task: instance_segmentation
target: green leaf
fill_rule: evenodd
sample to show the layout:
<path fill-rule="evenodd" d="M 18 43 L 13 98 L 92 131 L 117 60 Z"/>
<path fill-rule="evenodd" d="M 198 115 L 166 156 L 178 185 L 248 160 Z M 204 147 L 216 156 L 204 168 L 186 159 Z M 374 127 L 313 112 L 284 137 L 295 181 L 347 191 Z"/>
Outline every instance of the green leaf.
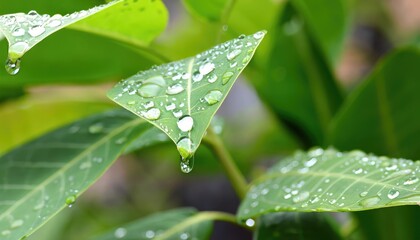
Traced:
<path fill-rule="evenodd" d="M 141 117 L 144 118 L 163 131 L 176 143 L 182 158 L 181 169 L 185 172 L 191 171 L 193 163 L 192 157 L 200 143 L 213 116 L 227 95 L 238 76 L 252 58 L 254 52 L 266 33 L 262 31 L 248 36 L 242 35 L 238 38 L 219 45 L 211 49 L 189 58 L 156 67 L 137 74 L 121 82 L 108 92 L 108 96 L 120 105 Z"/>
<path fill-rule="evenodd" d="M 222 18 L 228 3 L 231 0 L 217 0 L 207 1 L 187 0 L 183 0 L 184 5 L 186 6 L 187 10 L 193 14 L 204 18 L 210 21 L 220 21 Z"/>
<path fill-rule="evenodd" d="M 291 240 L 314 240 L 316 239 L 323 240 L 327 239 L 332 240 L 342 239 L 338 233 L 336 227 L 333 223 L 333 219 L 325 214 L 317 213 L 289 213 L 275 213 L 264 215 L 260 218 L 254 236 L 254 240 L 286 239 Z"/>
<path fill-rule="evenodd" d="M 386 207 L 418 204 L 420 200 L 420 162 L 414 162 L 403 159 L 392 159 L 365 154 L 359 151 L 344 153 L 330 149 L 328 150 L 316 149 L 307 153 L 298 152 L 293 156 L 283 160 L 273 167 L 269 172 L 253 183 L 245 199 L 241 204 L 238 216 L 242 220 L 253 218 L 265 213 L 283 211 L 299 211 L 303 212 L 318 211 L 358 211 Z"/>
<path fill-rule="evenodd" d="M 67 205 L 70 206 L 75 203 L 77 197 L 102 175 L 124 149 L 125 145 L 140 135 L 149 125 L 144 121 L 125 111 L 112 111 L 90 117 L 51 132 L 4 155 L 0 159 L 0 235 L 2 239 L 20 239 L 32 233 Z"/>
<path fill-rule="evenodd" d="M 167 14 L 164 7 L 160 1 L 147 2 L 141 1 L 116 0 L 112 2 L 89 9 L 64 15 L 56 14 L 52 16 L 46 14 L 40 15 L 35 11 L 31 11 L 26 14 L 20 13 L 4 15 L 0 16 L 0 30 L 7 39 L 9 43 L 8 60 L 6 67 L 7 71 L 11 74 L 16 74 L 19 70 L 20 58 L 35 45 L 53 33 L 61 29 L 70 25 L 74 28 L 102 35 L 126 42 L 138 45 L 145 45 L 164 29 L 167 19 Z M 149 20 L 152 24 L 144 24 L 144 27 L 133 28 L 134 23 L 139 20 Z M 137 14 L 140 10 L 143 14 Z M 141 15 L 141 19 L 137 18 Z"/>
<path fill-rule="evenodd" d="M 322 51 L 325 58 L 330 66 L 334 66 L 338 61 L 348 27 L 348 9 L 347 2 L 343 0 L 337 0 L 333 1 L 327 0 L 293 0 L 292 3 L 295 6 L 299 13 L 304 19 L 304 24 L 308 24 L 308 31 L 315 40 Z"/>
<path fill-rule="evenodd" d="M 266 63 L 259 71 L 265 74 L 259 77 L 255 76 L 254 84 L 262 97 L 274 111 L 279 118 L 287 124 L 301 140 L 305 146 L 322 145 L 324 142 L 324 136 L 327 131 L 330 121 L 340 105 L 342 98 L 340 90 L 329 66 L 320 49 L 314 43 L 305 20 L 291 4 L 286 4 L 278 24 L 273 41 L 273 47 Z"/>
<path fill-rule="evenodd" d="M 418 48 L 406 48 L 395 52 L 382 61 L 369 77 L 365 80 L 363 84 L 351 94 L 335 118 L 331 131 L 330 138 L 330 143 L 336 147 L 345 150 L 357 148 L 367 151 L 397 157 L 404 157 L 416 159 L 420 159 L 420 140 L 418 137 L 420 133 L 420 115 L 417 110 L 420 99 L 420 82 L 417 80 L 420 75 L 420 52 Z"/>
<path fill-rule="evenodd" d="M 205 240 L 210 238 L 213 223 L 210 219 L 197 218 L 199 215 L 195 209 L 185 208 L 187 209 L 178 209 L 154 214 L 117 228 L 94 239 L 99 240 L 123 239 L 142 240 L 153 239 L 157 240 L 184 239 L 196 239 Z"/>

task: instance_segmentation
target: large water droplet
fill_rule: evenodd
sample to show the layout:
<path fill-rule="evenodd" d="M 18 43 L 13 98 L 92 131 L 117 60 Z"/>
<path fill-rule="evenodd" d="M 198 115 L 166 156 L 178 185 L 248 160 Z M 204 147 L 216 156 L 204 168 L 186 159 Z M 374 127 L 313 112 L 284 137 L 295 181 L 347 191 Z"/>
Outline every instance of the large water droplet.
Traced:
<path fill-rule="evenodd" d="M 75 195 L 71 195 L 66 198 L 65 202 L 68 207 L 72 207 L 73 205 L 76 201 L 76 197 Z"/>
<path fill-rule="evenodd" d="M 372 197 L 368 197 L 370 198 L 363 199 L 359 201 L 359 205 L 366 208 L 370 208 L 370 207 L 374 206 L 380 202 L 381 198 L 378 196 L 374 196 Z"/>
<path fill-rule="evenodd" d="M 250 218 L 251 219 L 247 219 L 245 222 L 245 224 L 249 227 L 253 227 L 255 224 L 255 220 L 254 220 Z"/>
<path fill-rule="evenodd" d="M 5 64 L 5 68 L 7 72 L 11 75 L 14 75 L 18 73 L 20 69 L 20 62 L 21 62 L 20 58 L 14 61 L 10 60 L 12 59 L 7 59 Z"/>
<path fill-rule="evenodd" d="M 234 73 L 232 72 L 227 72 L 223 74 L 222 79 L 222 83 L 223 85 L 227 84 L 232 77 L 233 77 Z"/>
<path fill-rule="evenodd" d="M 182 117 L 178 120 L 177 125 L 178 127 L 181 131 L 186 132 L 190 131 L 193 127 L 194 123 L 194 121 L 192 117 L 188 115 Z"/>
<path fill-rule="evenodd" d="M 228 60 L 232 60 L 238 56 L 241 52 L 241 50 L 239 49 L 234 49 L 233 51 L 229 52 L 226 56 Z"/>
<path fill-rule="evenodd" d="M 184 87 L 180 84 L 175 84 L 175 85 L 168 87 L 168 89 L 166 91 L 167 94 L 172 95 L 178 94 L 182 92 L 183 90 L 184 92 Z"/>
<path fill-rule="evenodd" d="M 199 67 L 199 71 L 201 75 L 206 75 L 213 71 L 215 69 L 215 65 L 214 64 L 209 62 L 204 64 Z"/>
<path fill-rule="evenodd" d="M 124 228 L 117 228 L 114 232 L 114 236 L 118 239 L 125 237 L 127 233 L 127 230 Z"/>
<path fill-rule="evenodd" d="M 36 37 L 39 36 L 45 32 L 45 28 L 43 26 L 37 25 L 35 26 L 33 26 L 29 28 L 28 32 L 32 37 Z"/>
<path fill-rule="evenodd" d="M 161 114 L 161 111 L 157 108 L 152 108 L 146 111 L 141 112 L 142 116 L 147 119 L 150 120 L 155 120 L 159 118 Z"/>
<path fill-rule="evenodd" d="M 393 199 L 397 198 L 399 196 L 400 192 L 398 190 L 394 189 L 390 189 L 387 195 L 388 198 L 392 200 Z"/>
<path fill-rule="evenodd" d="M 418 179 L 420 178 L 413 176 L 404 181 L 403 185 L 411 185 L 416 183 L 420 180 Z"/>
<path fill-rule="evenodd" d="M 162 87 L 160 85 L 149 83 L 151 84 L 145 84 L 141 86 L 140 87 L 137 92 L 138 92 L 139 95 L 145 98 L 149 98 L 157 96 L 161 91 Z"/>
<path fill-rule="evenodd" d="M 15 28 L 12 33 L 12 36 L 17 37 L 23 36 L 26 32 L 23 28 L 17 27 L 19 28 Z"/>
<path fill-rule="evenodd" d="M 221 91 L 217 90 L 211 90 L 206 94 L 204 98 L 206 102 L 210 105 L 213 105 L 217 103 L 222 99 L 223 95 Z"/>

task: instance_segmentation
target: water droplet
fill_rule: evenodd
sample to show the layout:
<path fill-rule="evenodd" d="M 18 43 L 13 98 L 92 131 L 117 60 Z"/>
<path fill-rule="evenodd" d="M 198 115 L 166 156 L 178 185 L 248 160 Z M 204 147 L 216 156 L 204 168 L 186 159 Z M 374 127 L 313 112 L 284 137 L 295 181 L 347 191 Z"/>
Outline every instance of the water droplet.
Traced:
<path fill-rule="evenodd" d="M 318 161 L 317 158 L 311 158 L 311 159 L 304 163 L 305 167 L 310 167 L 314 166 L 317 162 Z"/>
<path fill-rule="evenodd" d="M 138 92 L 139 95 L 145 98 L 149 98 L 157 96 L 161 92 L 162 88 L 160 85 L 149 83 L 151 84 L 145 84 L 141 86 L 140 87 L 137 92 Z"/>
<path fill-rule="evenodd" d="M 11 223 L 11 227 L 12 229 L 17 228 L 23 225 L 24 221 L 21 219 L 17 219 L 19 220 L 16 220 Z"/>
<path fill-rule="evenodd" d="M 190 131 L 193 127 L 194 123 L 194 121 L 192 117 L 188 115 L 182 117 L 178 120 L 177 125 L 178 127 L 181 131 L 186 132 Z"/>
<path fill-rule="evenodd" d="M 397 198 L 399 196 L 400 192 L 398 190 L 394 189 L 390 189 L 387 195 L 388 198 L 392 200 L 393 199 Z"/>
<path fill-rule="evenodd" d="M 214 64 L 209 62 L 210 63 L 206 63 L 200 66 L 199 69 L 200 74 L 204 76 L 205 75 L 209 74 L 211 72 L 215 69 L 215 65 Z"/>
<path fill-rule="evenodd" d="M 24 42 L 17 42 L 9 46 L 9 58 L 13 60 L 22 57 L 25 52 L 29 49 L 29 47 L 28 43 Z"/>
<path fill-rule="evenodd" d="M 192 76 L 192 80 L 195 82 L 198 82 L 202 80 L 203 76 L 199 71 L 195 71 Z"/>
<path fill-rule="evenodd" d="M 317 196 L 312 197 L 309 201 L 309 202 L 313 204 L 319 202 L 320 198 Z"/>
<path fill-rule="evenodd" d="M 260 31 L 256 33 L 252 36 L 256 39 L 261 39 L 265 34 L 265 32 L 264 31 Z"/>
<path fill-rule="evenodd" d="M 194 164 L 194 157 L 186 158 L 181 157 L 180 166 L 182 172 L 184 173 L 188 173 L 192 171 Z"/>
<path fill-rule="evenodd" d="M 154 231 L 150 230 L 148 230 L 147 232 L 146 230 L 145 237 L 150 239 L 154 238 L 156 234 L 155 233 Z"/>
<path fill-rule="evenodd" d="M 183 233 L 180 235 L 180 239 L 182 240 L 186 240 L 189 239 L 189 234 L 187 233 Z"/>
<path fill-rule="evenodd" d="M 208 75 L 208 81 L 209 83 L 213 83 L 217 81 L 218 78 L 216 74 L 212 73 Z"/>
<path fill-rule="evenodd" d="M 150 120 L 155 120 L 159 118 L 161 114 L 161 111 L 157 108 L 152 108 L 146 111 L 141 112 L 142 116 L 147 119 Z"/>
<path fill-rule="evenodd" d="M 20 69 L 20 64 L 21 60 L 19 59 L 15 60 L 17 61 L 12 61 L 11 59 L 7 59 L 5 64 L 5 68 L 6 70 L 10 75 L 14 75 L 18 73 Z"/>
<path fill-rule="evenodd" d="M 2 236 L 6 236 L 11 234 L 11 231 L 9 230 L 3 230 L 1 233 Z"/>
<path fill-rule="evenodd" d="M 171 103 L 167 105 L 166 104 L 165 108 L 167 111 L 171 111 L 175 109 L 176 107 L 177 106 L 173 103 Z"/>
<path fill-rule="evenodd" d="M 363 169 L 361 168 L 356 168 L 358 169 L 354 169 L 353 172 L 353 173 L 357 175 L 363 173 Z"/>
<path fill-rule="evenodd" d="M 411 185 L 417 183 L 419 180 L 420 179 L 414 176 L 411 177 L 404 181 L 403 185 Z"/>
<path fill-rule="evenodd" d="M 211 90 L 206 94 L 204 98 L 206 102 L 210 105 L 213 105 L 217 103 L 222 99 L 223 95 L 221 91 L 215 90 Z"/>
<path fill-rule="evenodd" d="M 229 61 L 230 61 L 236 58 L 241 52 L 241 50 L 239 49 L 234 49 L 233 51 L 229 52 L 226 56 Z"/>
<path fill-rule="evenodd" d="M 368 197 L 370 198 L 363 199 L 359 201 L 359 205 L 366 208 L 369 208 L 379 203 L 381 199 L 379 196 L 374 196 L 372 197 Z"/>
<path fill-rule="evenodd" d="M 298 203 L 307 200 L 310 195 L 310 193 L 306 191 L 302 192 L 296 196 L 294 198 L 293 196 L 293 201 L 294 203 Z"/>
<path fill-rule="evenodd" d="M 115 142 L 115 144 L 120 145 L 126 142 L 127 138 L 125 137 L 120 137 L 122 138 L 118 138 Z"/>
<path fill-rule="evenodd" d="M 302 26 L 302 25 L 301 21 L 295 18 L 289 21 L 284 23 L 283 26 L 283 31 L 285 34 L 286 35 L 293 35 L 299 32 Z"/>
<path fill-rule="evenodd" d="M 369 192 L 365 191 L 363 192 L 362 192 L 358 195 L 361 197 L 366 197 L 368 193 Z"/>
<path fill-rule="evenodd" d="M 245 223 L 248 227 L 253 227 L 255 224 L 255 220 L 251 219 L 247 219 Z"/>
<path fill-rule="evenodd" d="M 222 84 L 224 85 L 229 82 L 229 80 L 233 77 L 234 73 L 232 72 L 227 72 L 223 74 L 222 79 Z"/>
<path fill-rule="evenodd" d="M 172 86 L 168 87 L 168 89 L 166 91 L 167 94 L 172 95 L 178 94 L 182 92 L 183 90 L 184 92 L 184 88 L 181 84 L 177 83 L 179 84 L 176 84 Z"/>
<path fill-rule="evenodd" d="M 99 133 L 103 131 L 104 127 L 103 123 L 97 123 L 92 125 L 91 125 L 88 130 L 90 132 L 88 133 L 95 134 Z"/>
<path fill-rule="evenodd" d="M 38 204 L 33 207 L 33 210 L 36 211 L 40 210 L 45 206 L 44 203 L 45 202 L 42 202 Z"/>
<path fill-rule="evenodd" d="M 132 105 L 136 104 L 136 101 L 128 101 L 127 103 L 128 105 Z"/>
<path fill-rule="evenodd" d="M 179 118 L 183 115 L 183 114 L 182 110 L 178 110 L 180 111 L 174 111 L 173 113 L 174 117 Z"/>
<path fill-rule="evenodd" d="M 17 27 L 19 28 L 15 28 L 12 33 L 12 36 L 17 37 L 23 36 L 26 32 L 25 31 L 23 28 Z"/>
<path fill-rule="evenodd" d="M 72 207 L 73 205 L 76 201 L 76 197 L 75 195 L 71 195 L 67 197 L 65 201 L 66 205 L 68 205 L 68 207 Z"/>
<path fill-rule="evenodd" d="M 144 103 L 143 106 L 145 109 L 149 109 L 153 107 L 154 107 L 155 103 L 153 101 L 149 101 L 149 102 Z"/>
<path fill-rule="evenodd" d="M 125 237 L 127 233 L 127 230 L 124 228 L 117 228 L 114 232 L 114 236 L 119 239 Z"/>
<path fill-rule="evenodd" d="M 35 25 L 37 26 L 32 26 L 28 31 L 28 32 L 32 37 L 36 37 L 39 36 L 45 32 L 45 28 L 43 26 Z"/>

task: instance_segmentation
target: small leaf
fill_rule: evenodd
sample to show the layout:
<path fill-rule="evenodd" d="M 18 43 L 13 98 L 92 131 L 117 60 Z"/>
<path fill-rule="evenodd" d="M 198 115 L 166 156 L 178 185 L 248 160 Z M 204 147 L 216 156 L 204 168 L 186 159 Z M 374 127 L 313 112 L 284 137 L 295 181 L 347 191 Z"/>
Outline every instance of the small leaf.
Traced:
<path fill-rule="evenodd" d="M 275 213 L 264 215 L 260 218 L 254 236 L 254 240 L 286 239 L 289 240 L 314 240 L 318 239 L 323 240 L 327 239 L 330 240 L 342 239 L 338 233 L 334 222 L 326 214 L 318 213 L 303 213 L 283 212 L 281 213 Z"/>
<path fill-rule="evenodd" d="M 189 172 L 192 168 L 192 157 L 200 143 L 213 116 L 227 95 L 236 79 L 251 59 L 257 47 L 265 35 L 264 30 L 248 36 L 242 35 L 238 38 L 219 45 L 196 56 L 156 67 L 137 74 L 121 82 L 108 92 L 108 96 L 120 105 L 141 117 L 144 118 L 163 131 L 175 142 L 182 157 L 181 165 L 184 172 Z"/>
<path fill-rule="evenodd" d="M 303 212 L 316 211 L 355 211 L 403 205 L 414 205 L 420 203 L 420 162 L 414 162 L 403 159 L 392 159 L 370 155 L 357 151 L 342 153 L 331 149 L 327 150 L 316 149 L 307 153 L 299 152 L 293 156 L 281 161 L 268 172 L 253 184 L 239 210 L 239 218 L 243 220 L 255 217 L 268 212 L 289 211 L 299 211 Z"/>
<path fill-rule="evenodd" d="M 197 215 L 197 211 L 193 209 L 178 209 L 174 210 L 158 213 L 152 215 L 117 228 L 94 239 L 97 240 L 125 239 L 130 240 L 141 240 L 154 239 L 158 240 L 187 239 L 196 239 L 205 240 L 210 238 L 212 227 L 212 221 L 205 219 L 198 219 L 195 221 L 190 221 Z"/>
<path fill-rule="evenodd" d="M 0 162 L 0 238 L 13 240 L 22 238 L 32 233 L 67 205 L 71 206 L 77 201 L 77 197 L 100 177 L 119 155 L 127 144 L 148 129 L 148 124 L 144 121 L 135 117 L 127 111 L 112 111 L 90 117 L 56 130 L 22 146 L 2 156 Z"/>
<path fill-rule="evenodd" d="M 20 58 L 34 46 L 47 37 L 57 31 L 70 25 L 76 29 L 107 36 L 119 40 L 140 45 L 145 45 L 151 41 L 154 37 L 162 31 L 166 24 L 167 18 L 167 14 L 165 9 L 160 1 L 155 1 L 151 2 L 141 1 L 116 0 L 90 9 L 64 15 L 56 14 L 51 16 L 47 14 L 40 15 L 36 11 L 32 10 L 26 14 L 22 13 L 9 14 L 0 16 L 0 30 L 7 39 L 9 43 L 8 60 L 6 68 L 10 74 L 16 74 L 19 70 Z M 142 20 L 137 17 L 140 15 L 143 19 L 153 19 L 150 24 L 145 24 L 146 27 L 139 27 L 133 28 L 132 24 Z M 137 14 L 139 10 L 143 14 Z"/>

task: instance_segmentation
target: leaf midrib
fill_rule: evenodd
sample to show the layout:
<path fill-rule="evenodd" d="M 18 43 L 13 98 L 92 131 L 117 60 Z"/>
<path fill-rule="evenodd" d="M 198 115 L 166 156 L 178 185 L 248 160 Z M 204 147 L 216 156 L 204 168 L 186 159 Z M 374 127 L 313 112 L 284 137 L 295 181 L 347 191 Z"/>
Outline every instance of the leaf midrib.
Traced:
<path fill-rule="evenodd" d="M 98 139 L 98 141 L 87 148 L 74 158 L 74 159 L 57 171 L 52 175 L 46 179 L 31 191 L 9 208 L 0 215 L 0 220 L 1 220 L 8 216 L 14 210 L 28 199 L 29 197 L 43 189 L 45 189 L 45 186 L 52 181 L 66 172 L 70 168 L 80 161 L 85 155 L 89 154 L 105 142 L 106 142 L 113 137 L 128 128 L 139 123 L 145 121 L 139 118 L 136 118 L 131 121 L 123 125 L 118 128 L 114 129 L 111 134 L 104 135 L 102 138 Z"/>

